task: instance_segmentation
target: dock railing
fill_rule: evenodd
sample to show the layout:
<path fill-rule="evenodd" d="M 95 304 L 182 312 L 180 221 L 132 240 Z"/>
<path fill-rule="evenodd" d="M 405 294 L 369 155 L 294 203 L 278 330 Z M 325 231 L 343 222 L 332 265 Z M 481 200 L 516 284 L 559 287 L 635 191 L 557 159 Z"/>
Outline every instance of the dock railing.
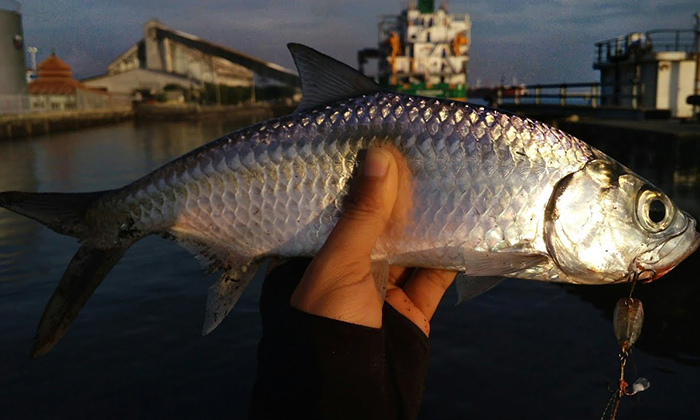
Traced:
<path fill-rule="evenodd" d="M 82 111 L 101 110 L 118 109 L 131 106 L 131 95 L 113 94 L 106 95 L 87 91 L 78 91 L 75 96 L 74 101 L 70 102 L 69 106 L 58 108 L 54 108 L 49 100 L 43 101 L 32 101 L 32 96 L 28 95 L 0 95 L 0 115 L 15 114 L 23 114 L 62 111 Z M 35 99 L 41 95 L 34 95 Z"/>
<path fill-rule="evenodd" d="M 691 29 L 655 29 L 643 33 L 637 32 L 595 43 L 595 49 L 594 66 L 624 60 L 636 54 L 640 54 L 651 51 L 661 52 L 676 51 L 690 53 L 697 51 L 697 47 L 695 37 L 695 30 Z"/>
<path fill-rule="evenodd" d="M 629 89 L 620 89 L 620 85 L 610 84 L 602 84 L 598 82 L 584 82 L 582 83 L 542 84 L 530 85 L 522 85 L 514 88 L 500 87 L 495 90 L 496 96 L 496 105 L 500 106 L 504 103 L 512 103 L 516 104 L 527 103 L 539 105 L 555 105 L 564 106 L 571 105 L 586 106 L 594 108 L 607 105 L 619 105 L 627 102 L 632 109 L 639 109 L 642 103 L 644 88 L 643 84 L 637 83 L 632 83 Z"/>

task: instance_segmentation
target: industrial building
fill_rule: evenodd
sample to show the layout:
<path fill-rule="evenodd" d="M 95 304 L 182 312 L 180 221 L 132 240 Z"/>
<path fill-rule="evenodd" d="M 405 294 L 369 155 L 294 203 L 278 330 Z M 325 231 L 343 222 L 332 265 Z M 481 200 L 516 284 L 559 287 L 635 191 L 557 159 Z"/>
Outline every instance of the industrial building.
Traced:
<path fill-rule="evenodd" d="M 700 12 L 696 16 L 696 29 L 667 29 L 653 30 L 643 33 L 637 32 L 596 43 L 596 56 L 593 67 L 601 72 L 601 102 L 603 106 L 670 110 L 673 117 L 688 118 L 693 116 L 693 106 L 688 103 L 688 97 L 700 94 L 696 89 L 700 89 Z"/>
<path fill-rule="evenodd" d="M 143 38 L 108 64 L 106 74 L 88 78 L 82 80 L 86 85 L 98 89 L 103 89 L 111 93 L 130 95 L 136 92 L 155 94 L 161 92 L 168 85 L 182 86 L 189 91 L 203 90 L 204 84 L 234 88 L 246 88 L 254 95 L 254 74 L 278 80 L 283 83 L 299 86 L 299 81 L 295 73 L 280 66 L 257 59 L 231 49 L 210 42 L 193 35 L 172 29 L 157 20 L 150 20 L 143 26 Z"/>
<path fill-rule="evenodd" d="M 25 105 L 26 99 L 25 60 L 24 52 L 24 37 L 22 27 L 22 17 L 20 11 L 20 5 L 17 1 L 0 0 L 0 113 L 12 111 L 16 109 L 20 109 Z"/>

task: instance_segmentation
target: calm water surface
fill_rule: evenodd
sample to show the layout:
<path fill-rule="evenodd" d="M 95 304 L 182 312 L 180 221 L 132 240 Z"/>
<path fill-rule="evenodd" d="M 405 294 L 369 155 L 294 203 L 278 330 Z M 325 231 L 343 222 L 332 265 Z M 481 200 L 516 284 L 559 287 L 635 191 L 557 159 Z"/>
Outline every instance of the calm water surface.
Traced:
<path fill-rule="evenodd" d="M 193 257 L 174 244 L 152 236 L 134 245 L 91 298 L 63 340 L 46 356 L 35 361 L 28 358 L 34 332 L 45 304 L 78 246 L 75 240 L 54 233 L 26 219 L 0 209 L 0 419 L 55 418 L 245 418 L 256 369 L 256 347 L 261 333 L 258 307 L 260 280 L 250 286 L 228 318 L 208 337 L 200 337 L 208 284 L 214 279 L 204 275 Z M 536 282 L 508 280 L 498 288 L 466 304 L 454 307 L 454 291 L 449 292 L 433 322 L 430 367 L 421 418 L 565 418 L 598 419 L 609 396 L 606 386 L 618 376 L 617 347 L 609 321 L 615 301 L 626 293 L 626 287 L 566 287 Z M 79 192 L 119 187 L 199 145 L 237 128 L 242 123 L 226 122 L 134 124 L 129 123 L 0 144 L 0 190 Z M 646 319 L 642 335 L 628 367 L 628 380 L 643 376 L 652 381 L 650 390 L 622 402 L 620 418 L 700 418 L 700 347 L 698 343 L 700 312 L 700 252 L 696 254 L 659 282 L 638 288 L 636 295 L 645 303 Z M 597 139 L 596 144 L 660 186 L 688 211 L 700 220 L 700 144 L 690 142 L 639 147 Z"/>

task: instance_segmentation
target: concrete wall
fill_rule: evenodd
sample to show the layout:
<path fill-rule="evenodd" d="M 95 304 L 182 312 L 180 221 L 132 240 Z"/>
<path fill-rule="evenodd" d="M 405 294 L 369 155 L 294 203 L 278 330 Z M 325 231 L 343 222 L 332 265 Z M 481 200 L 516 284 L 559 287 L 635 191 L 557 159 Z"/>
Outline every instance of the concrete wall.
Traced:
<path fill-rule="evenodd" d="M 602 98 L 602 105 L 609 106 L 615 106 L 630 107 L 632 104 L 632 85 L 635 75 L 635 70 L 634 65 L 627 63 L 622 63 L 617 66 L 611 65 L 601 69 L 601 82 L 604 86 L 601 88 Z M 615 91 L 614 84 L 618 84 L 619 90 L 617 93 L 620 96 L 615 97 Z M 646 93 L 654 96 L 652 91 Z"/>
<path fill-rule="evenodd" d="M 181 85 L 185 87 L 189 87 L 190 81 L 185 78 L 172 75 L 162 72 L 148 70 L 138 68 L 126 72 L 96 77 L 81 81 L 87 86 L 98 89 L 106 89 L 110 93 L 131 95 L 134 89 L 148 89 L 155 93 L 161 91 L 165 85 L 172 83 Z"/>
<path fill-rule="evenodd" d="M 30 95 L 30 100 L 31 108 L 37 110 L 49 110 L 54 111 L 73 110 L 77 109 L 76 96 L 74 95 Z"/>
<path fill-rule="evenodd" d="M 21 15 L 18 11 L 0 9 L 0 95 L 14 95 L 26 93 L 26 72 L 24 50 L 25 48 L 22 27 Z M 18 46 L 15 42 L 15 36 L 18 40 Z"/>
<path fill-rule="evenodd" d="M 640 104 L 644 107 L 650 109 L 658 108 L 663 109 L 668 109 L 666 105 L 662 106 L 659 103 L 656 93 L 658 89 L 658 63 L 654 61 L 652 62 L 648 62 L 642 63 L 641 80 L 643 98 Z"/>
<path fill-rule="evenodd" d="M 641 106 L 651 109 L 666 109 L 671 111 L 672 116 L 680 118 L 687 118 L 692 117 L 692 107 L 686 103 L 687 97 L 693 94 L 694 79 L 696 63 L 688 53 L 678 51 L 673 52 L 656 52 L 640 60 L 640 88 L 644 88 Z M 632 85 L 635 74 L 635 64 L 631 59 L 617 64 L 610 64 L 598 67 L 601 72 L 601 83 L 608 86 L 602 87 L 603 100 L 602 105 L 614 105 L 613 101 L 614 89 L 610 85 L 616 82 L 616 71 L 619 76 L 618 80 L 621 86 L 620 92 L 623 96 L 617 105 L 627 107 L 631 106 Z"/>
<path fill-rule="evenodd" d="M 695 61 L 687 58 L 685 53 L 679 52 L 657 53 L 658 64 L 656 97 L 657 107 L 671 110 L 674 116 L 682 118 L 687 118 L 692 117 L 692 106 L 687 104 L 686 100 L 688 96 L 693 94 L 695 70 L 696 65 Z"/>
<path fill-rule="evenodd" d="M 160 27 L 163 28 L 167 28 L 166 26 L 155 20 L 150 20 L 144 25 L 143 32 L 143 37 L 145 44 L 145 48 L 146 68 L 154 70 L 165 70 L 163 64 L 163 56 L 162 45 L 158 42 L 156 34 L 156 29 Z"/>

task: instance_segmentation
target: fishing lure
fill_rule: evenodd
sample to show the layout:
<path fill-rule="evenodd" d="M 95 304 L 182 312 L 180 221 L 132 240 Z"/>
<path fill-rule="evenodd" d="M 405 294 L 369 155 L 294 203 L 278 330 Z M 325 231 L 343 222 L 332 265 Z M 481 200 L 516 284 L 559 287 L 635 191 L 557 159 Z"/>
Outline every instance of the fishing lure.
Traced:
<path fill-rule="evenodd" d="M 632 346 L 636 343 L 641 333 L 644 317 L 644 310 L 641 300 L 631 297 L 632 290 L 629 297 L 619 299 L 615 307 L 613 315 L 613 331 L 620 347 L 619 360 L 620 358 L 620 374 L 617 388 L 613 393 L 601 416 L 601 420 L 603 420 L 608 412 L 610 412 L 610 420 L 615 420 L 620 402 L 623 396 L 631 396 L 644 391 L 650 387 L 650 383 L 646 378 L 640 377 L 630 386 L 624 379 L 625 367 L 631 351 Z"/>

